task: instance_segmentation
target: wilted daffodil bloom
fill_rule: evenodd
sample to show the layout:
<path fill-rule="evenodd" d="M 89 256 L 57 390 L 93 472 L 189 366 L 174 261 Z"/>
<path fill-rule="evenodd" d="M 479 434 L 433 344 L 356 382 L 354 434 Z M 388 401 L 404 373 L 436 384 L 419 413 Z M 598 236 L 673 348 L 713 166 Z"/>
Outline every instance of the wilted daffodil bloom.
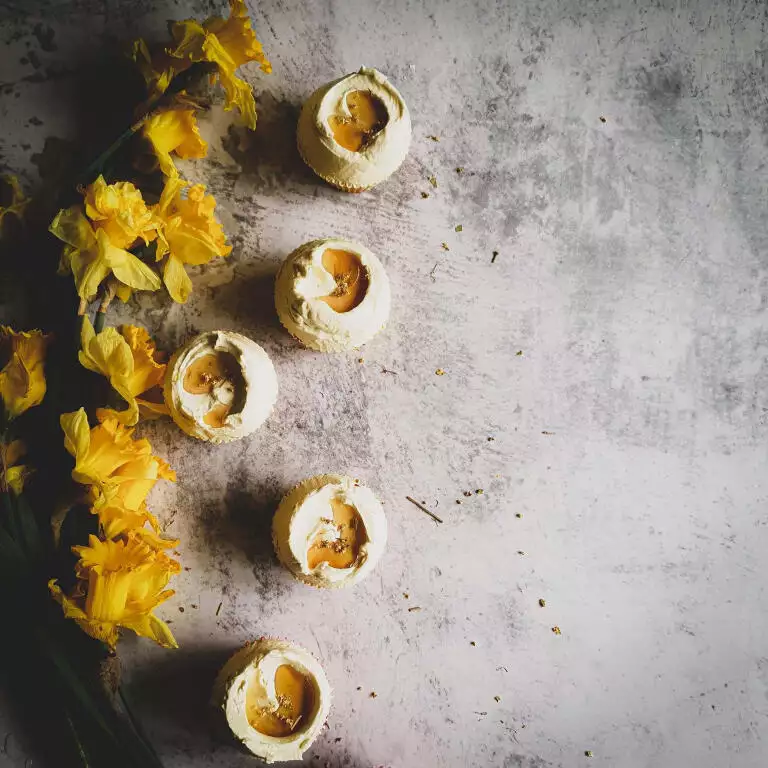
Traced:
<path fill-rule="evenodd" d="M 66 244 L 62 254 L 61 269 L 73 273 L 78 293 L 82 299 L 89 300 L 95 296 L 102 281 L 112 274 L 119 285 L 118 295 L 125 299 L 132 289 L 157 290 L 161 284 L 159 276 L 138 258 L 127 250 L 140 240 L 147 244 L 155 239 L 157 223 L 138 190 L 129 182 L 107 185 L 102 176 L 85 190 L 85 214 L 79 205 L 59 211 L 48 230 Z"/>
<path fill-rule="evenodd" d="M 114 649 L 119 638 L 119 628 L 124 627 L 153 640 L 162 646 L 174 648 L 178 646 L 168 626 L 153 614 L 154 609 L 174 594 L 173 590 L 166 589 L 170 576 L 180 571 L 180 565 L 164 553 L 153 548 L 139 538 L 131 535 L 124 539 L 103 541 L 92 535 L 87 546 L 72 548 L 80 558 L 75 570 L 80 581 L 71 596 L 65 595 L 54 579 L 48 582 L 53 598 L 62 606 L 65 617 L 75 620 L 86 633 Z"/>
<path fill-rule="evenodd" d="M 194 111 L 190 109 L 173 109 L 157 113 L 147 119 L 142 128 L 142 133 L 152 146 L 162 173 L 166 176 L 178 176 L 178 172 L 171 157 L 172 152 L 181 158 L 203 158 L 207 152 L 207 145 L 200 135 Z"/>
<path fill-rule="evenodd" d="M 46 383 L 44 375 L 44 359 L 49 337 L 38 330 L 27 332 L 15 332 L 9 327 L 0 325 L 0 393 L 6 417 L 11 420 L 43 401 L 46 391 Z"/>
<path fill-rule="evenodd" d="M 199 184 L 190 186 L 185 198 L 182 194 L 187 183 L 177 178 L 169 178 L 154 212 L 163 225 L 158 230 L 157 253 L 158 260 L 167 254 L 168 258 L 164 268 L 163 279 L 170 295 L 177 302 L 186 303 L 192 288 L 191 281 L 184 268 L 184 264 L 195 265 L 205 264 L 217 256 L 225 257 L 232 251 L 231 246 L 227 245 L 224 231 L 214 214 L 216 203 L 213 196 L 205 194 L 205 187 Z"/>
<path fill-rule="evenodd" d="M 96 414 L 100 419 L 113 418 L 129 427 L 135 425 L 141 415 L 148 419 L 169 413 L 160 396 L 156 398 L 157 402 L 138 398 L 143 394 L 161 386 L 166 366 L 158 361 L 156 348 L 146 329 L 134 326 L 123 326 L 120 332 L 111 326 L 96 334 L 89 319 L 84 316 L 81 334 L 81 350 L 78 358 L 84 367 L 108 378 L 111 385 L 128 404 L 127 410 L 117 412 L 111 409 L 99 409 Z"/>
<path fill-rule="evenodd" d="M 156 238 L 156 224 L 151 211 L 147 206 L 140 191 L 131 182 L 119 182 L 107 185 L 103 176 L 99 176 L 94 182 L 85 189 L 84 200 L 86 214 L 93 223 L 95 230 L 104 230 L 112 245 L 118 248 L 130 248 L 140 238 L 147 244 Z"/>
<path fill-rule="evenodd" d="M 225 20 L 220 17 L 212 17 L 202 23 L 194 19 L 176 22 L 170 25 L 173 42 L 163 53 L 151 57 L 144 41 L 138 41 L 134 44 L 133 57 L 142 72 L 153 98 L 164 92 L 175 75 L 187 69 L 193 62 L 208 62 L 215 64 L 226 96 L 225 109 L 237 107 L 248 127 L 254 130 L 256 123 L 256 110 L 251 86 L 234 73 L 244 62 L 257 61 L 265 73 L 271 73 L 271 65 L 253 31 L 243 0 L 230 0 L 230 17 Z"/>
<path fill-rule="evenodd" d="M 14 494 L 18 495 L 22 493 L 26 478 L 34 471 L 27 466 L 18 464 L 19 460 L 26 454 L 26 445 L 20 440 L 15 440 L 7 444 L 0 442 L 0 466 L 4 469 L 4 474 L 0 476 L 0 490 L 10 489 Z"/>
<path fill-rule="evenodd" d="M 60 421 L 65 437 L 65 447 L 75 458 L 75 466 L 71 477 L 78 483 L 91 486 L 91 499 L 96 509 L 111 505 L 121 506 L 127 509 L 137 511 L 142 509 L 147 495 L 159 478 L 175 481 L 176 475 L 162 459 L 153 455 L 150 443 L 147 439 L 133 440 L 132 431 L 113 418 L 105 418 L 102 423 L 90 430 L 85 412 L 82 408 L 75 412 L 61 415 Z"/>

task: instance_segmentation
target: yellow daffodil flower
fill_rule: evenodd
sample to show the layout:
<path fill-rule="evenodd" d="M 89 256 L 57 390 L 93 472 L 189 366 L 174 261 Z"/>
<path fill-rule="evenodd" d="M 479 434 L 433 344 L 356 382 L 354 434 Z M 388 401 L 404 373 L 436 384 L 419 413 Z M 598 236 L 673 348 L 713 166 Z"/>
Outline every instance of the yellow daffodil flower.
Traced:
<path fill-rule="evenodd" d="M 248 127 L 253 130 L 256 124 L 256 108 L 251 86 L 245 81 L 236 76 L 235 70 L 245 62 L 258 61 L 263 72 L 270 73 L 272 68 L 264 53 L 262 45 L 255 36 L 243 0 L 230 0 L 230 17 L 226 20 L 213 16 L 201 24 L 193 19 L 177 22 L 171 25 L 171 32 L 176 45 L 166 50 L 170 56 L 193 62 L 207 61 L 217 65 L 220 80 L 225 92 L 225 109 L 237 107 Z"/>
<path fill-rule="evenodd" d="M 146 120 L 142 129 L 143 134 L 151 144 L 157 157 L 160 170 L 166 176 L 178 176 L 178 172 L 171 157 L 173 151 L 179 158 L 200 158 L 205 157 L 207 150 L 207 145 L 200 135 L 194 111 L 190 109 L 175 109 L 157 113 Z"/>
<path fill-rule="evenodd" d="M 94 229 L 79 206 L 59 211 L 49 228 L 50 232 L 65 243 L 60 266 L 61 273 L 72 272 L 78 293 L 82 299 L 89 300 L 95 296 L 102 281 L 112 273 L 118 282 L 118 296 L 126 301 L 131 289 L 156 291 L 162 284 L 157 274 L 132 253 L 113 244 L 103 228 Z"/>
<path fill-rule="evenodd" d="M 21 219 L 28 204 L 29 200 L 24 195 L 17 177 L 10 175 L 0 176 L 0 235 L 2 233 L 5 217 Z"/>
<path fill-rule="evenodd" d="M 128 426 L 136 425 L 140 415 L 149 418 L 154 418 L 169 413 L 160 396 L 159 403 L 137 397 L 160 386 L 164 378 L 166 366 L 155 359 L 157 355 L 155 346 L 146 329 L 134 326 L 123 326 L 120 332 L 111 326 L 96 334 L 89 319 L 84 316 L 81 333 L 81 348 L 78 358 L 84 367 L 108 378 L 112 386 L 128 404 L 128 410 L 118 412 L 111 409 L 99 409 L 96 414 L 101 420 L 110 417 Z"/>
<path fill-rule="evenodd" d="M 168 258 L 164 268 L 163 279 L 170 295 L 176 302 L 185 303 L 192 289 L 192 283 L 184 268 L 185 264 L 196 265 L 205 264 L 216 256 L 226 257 L 231 251 L 221 225 L 217 220 L 214 213 L 216 203 L 214 197 L 206 194 L 204 185 L 193 185 L 187 191 L 186 198 L 181 195 L 187 183 L 175 177 L 167 179 L 163 192 L 154 212 L 163 225 L 158 231 L 157 252 L 158 260 L 167 254 Z"/>
<path fill-rule="evenodd" d="M 139 238 L 147 244 L 156 238 L 156 223 L 151 211 L 146 205 L 140 191 L 131 182 L 119 182 L 107 185 L 103 176 L 99 176 L 93 183 L 86 188 L 84 194 L 85 212 L 94 225 L 94 229 L 104 231 L 111 243 L 115 248 L 126 249 L 134 245 Z"/>
<path fill-rule="evenodd" d="M 148 637 L 164 647 L 177 648 L 177 644 L 168 626 L 153 614 L 154 609 L 174 594 L 173 590 L 166 589 L 170 576 L 180 571 L 180 565 L 161 551 L 154 549 L 137 537 L 129 536 L 125 539 L 102 541 L 91 535 L 88 546 L 72 547 L 80 559 L 76 567 L 79 582 L 72 595 L 65 595 L 54 579 L 48 583 L 53 597 L 62 607 L 66 617 L 75 620 L 86 633 L 115 649 L 118 640 L 120 627 L 130 629 L 140 636 Z"/>
<path fill-rule="evenodd" d="M 180 540 L 167 538 L 161 536 L 161 530 L 158 520 L 144 505 L 139 511 L 129 510 L 119 506 L 107 506 L 94 511 L 98 516 L 104 538 L 112 539 L 131 534 L 141 539 L 150 546 L 159 549 L 166 549 L 178 546 Z M 149 524 L 149 529 L 145 526 Z"/>
<path fill-rule="evenodd" d="M 0 371 L 0 393 L 7 418 L 13 419 L 42 402 L 46 392 L 46 383 L 44 375 L 44 359 L 49 337 L 38 330 L 16 333 L 8 326 L 0 326 L 0 366 L 5 360 L 5 365 Z"/>
<path fill-rule="evenodd" d="M 170 28 L 174 43 L 161 54 L 151 55 L 143 39 L 135 42 L 131 56 L 139 67 L 150 90 L 150 99 L 155 98 L 166 90 L 174 76 L 188 68 L 194 62 L 210 62 L 216 65 L 221 83 L 225 92 L 225 109 L 237 107 L 246 125 L 253 130 L 256 124 L 256 110 L 251 85 L 236 76 L 235 70 L 246 62 L 255 61 L 259 63 L 263 72 L 270 73 L 272 68 L 264 53 L 262 45 L 255 36 L 243 0 L 230 0 L 230 17 L 226 20 L 220 17 L 212 17 L 202 23 L 193 19 L 173 23 Z"/>
<path fill-rule="evenodd" d="M 76 482 L 91 486 L 91 499 L 96 510 L 111 505 L 121 506 L 128 510 L 138 511 L 142 509 L 147 495 L 159 478 L 175 481 L 176 475 L 162 459 L 152 455 L 150 442 L 146 439 L 132 440 L 133 430 L 128 429 L 114 418 L 108 417 L 103 419 L 102 423 L 90 430 L 85 412 L 82 408 L 75 412 L 61 415 L 60 421 L 65 437 L 65 447 L 76 460 L 71 476 Z"/>
<path fill-rule="evenodd" d="M 15 440 L 7 444 L 0 442 L 0 463 L 4 472 L 0 477 L 0 490 L 9 489 L 16 495 L 21 494 L 27 477 L 34 471 L 25 465 L 18 465 L 19 460 L 26 454 L 26 445 L 20 440 Z"/>

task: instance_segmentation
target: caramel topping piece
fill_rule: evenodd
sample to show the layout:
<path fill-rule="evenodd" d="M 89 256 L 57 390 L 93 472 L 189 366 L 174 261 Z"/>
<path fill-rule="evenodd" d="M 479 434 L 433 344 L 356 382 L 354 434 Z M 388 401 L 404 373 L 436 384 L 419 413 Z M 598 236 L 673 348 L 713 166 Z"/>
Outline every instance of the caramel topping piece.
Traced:
<path fill-rule="evenodd" d="M 321 297 L 333 310 L 339 313 L 345 313 L 357 307 L 363 300 L 368 290 L 369 282 L 367 271 L 356 254 L 345 250 L 328 248 L 324 251 L 322 257 L 323 266 L 334 278 L 336 282 L 336 288 L 330 295 Z"/>
<path fill-rule="evenodd" d="M 308 568 L 313 569 L 323 562 L 327 562 L 333 568 L 349 568 L 356 562 L 361 547 L 367 540 L 363 523 L 357 511 L 353 506 L 345 504 L 336 498 L 332 498 L 330 504 L 334 519 L 325 521 L 335 525 L 339 535 L 338 539 L 330 541 L 318 535 L 307 550 Z"/>
<path fill-rule="evenodd" d="M 223 403 L 219 403 L 206 413 L 203 419 L 204 423 L 214 428 L 222 428 L 225 424 L 226 417 L 230 411 L 230 405 Z"/>
<path fill-rule="evenodd" d="M 353 152 L 359 152 L 387 125 L 389 117 L 384 103 L 369 91 L 357 90 L 348 92 L 345 96 L 346 101 L 351 117 L 334 115 L 329 118 L 329 126 L 336 142 L 341 146 Z"/>
<path fill-rule="evenodd" d="M 217 352 L 204 355 L 192 362 L 184 372 L 183 387 L 188 393 L 196 395 L 213 395 L 217 401 L 205 415 L 203 419 L 204 423 L 214 428 L 222 428 L 225 424 L 226 417 L 233 409 L 237 412 L 237 401 L 244 396 L 245 386 L 238 362 L 234 356 L 227 352 Z"/>
<path fill-rule="evenodd" d="M 209 394 L 214 387 L 231 378 L 228 362 L 222 354 L 211 353 L 202 356 L 189 365 L 184 375 L 183 386 L 185 390 L 191 394 Z"/>
<path fill-rule="evenodd" d="M 251 726 L 264 735 L 275 737 L 284 737 L 293 733 L 308 721 L 314 708 L 315 692 L 313 684 L 310 678 L 289 665 L 283 664 L 275 671 L 275 688 L 279 707 L 275 710 L 268 710 L 257 705 L 255 687 L 250 685 L 246 693 L 246 716 Z"/>

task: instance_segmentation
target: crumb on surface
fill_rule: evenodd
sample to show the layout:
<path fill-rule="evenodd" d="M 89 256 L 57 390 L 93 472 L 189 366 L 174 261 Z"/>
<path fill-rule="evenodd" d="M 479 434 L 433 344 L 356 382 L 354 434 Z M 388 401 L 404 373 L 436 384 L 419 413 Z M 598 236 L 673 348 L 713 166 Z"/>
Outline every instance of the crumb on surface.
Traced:
<path fill-rule="evenodd" d="M 543 598 L 539 598 L 538 602 L 539 606 L 543 608 L 544 607 L 546 606 L 546 600 Z"/>
<path fill-rule="evenodd" d="M 446 371 L 444 369 L 440 368 L 437 368 L 435 372 L 436 375 L 441 376 L 445 375 Z"/>
<path fill-rule="evenodd" d="M 556 635 L 561 635 L 562 633 L 560 627 L 556 625 L 551 628 L 552 633 Z"/>

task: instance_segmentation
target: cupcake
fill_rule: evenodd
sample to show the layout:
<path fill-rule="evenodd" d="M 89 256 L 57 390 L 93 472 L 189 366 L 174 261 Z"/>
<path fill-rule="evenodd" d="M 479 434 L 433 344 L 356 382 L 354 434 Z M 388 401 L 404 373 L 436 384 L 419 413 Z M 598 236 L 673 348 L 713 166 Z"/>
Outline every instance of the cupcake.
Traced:
<path fill-rule="evenodd" d="M 309 652 L 300 647 L 281 640 L 263 638 L 244 647 L 230 658 L 217 677 L 212 694 L 212 705 L 223 714 L 233 735 L 247 750 L 268 763 L 302 759 L 303 754 L 318 736 L 328 715 L 331 704 L 331 689 L 322 667 Z"/>
<path fill-rule="evenodd" d="M 275 302 L 279 319 L 289 332 L 307 346 L 315 350 L 332 352 L 353 349 L 367 342 L 385 326 L 389 315 L 391 299 L 389 281 L 383 266 L 377 257 L 363 245 L 341 239 L 325 239 L 308 242 L 289 255 L 281 266 L 276 279 Z"/>
<path fill-rule="evenodd" d="M 312 586 L 326 588 L 334 588 L 352 585 L 360 581 L 372 571 L 384 551 L 387 538 L 387 522 L 382 505 L 371 490 L 350 477 L 334 474 L 326 474 L 310 478 L 302 482 L 283 498 L 273 519 L 273 541 L 278 558 L 296 578 Z"/>
<path fill-rule="evenodd" d="M 338 189 L 349 192 L 362 192 L 385 180 L 401 165 L 408 152 L 411 135 L 410 115 L 402 96 L 383 74 L 374 69 L 363 67 L 358 72 L 349 74 L 320 88 L 305 102 L 298 122 L 297 145 L 302 158 L 316 174 Z"/>
<path fill-rule="evenodd" d="M 175 353 L 168 365 L 164 385 L 164 398 L 174 421 L 187 435 L 216 443 L 229 442 L 246 436 L 259 427 L 270 414 L 277 397 L 277 380 L 274 368 L 266 352 L 252 340 L 238 333 L 226 331 L 214 331 L 201 334 L 190 341 Z"/>

